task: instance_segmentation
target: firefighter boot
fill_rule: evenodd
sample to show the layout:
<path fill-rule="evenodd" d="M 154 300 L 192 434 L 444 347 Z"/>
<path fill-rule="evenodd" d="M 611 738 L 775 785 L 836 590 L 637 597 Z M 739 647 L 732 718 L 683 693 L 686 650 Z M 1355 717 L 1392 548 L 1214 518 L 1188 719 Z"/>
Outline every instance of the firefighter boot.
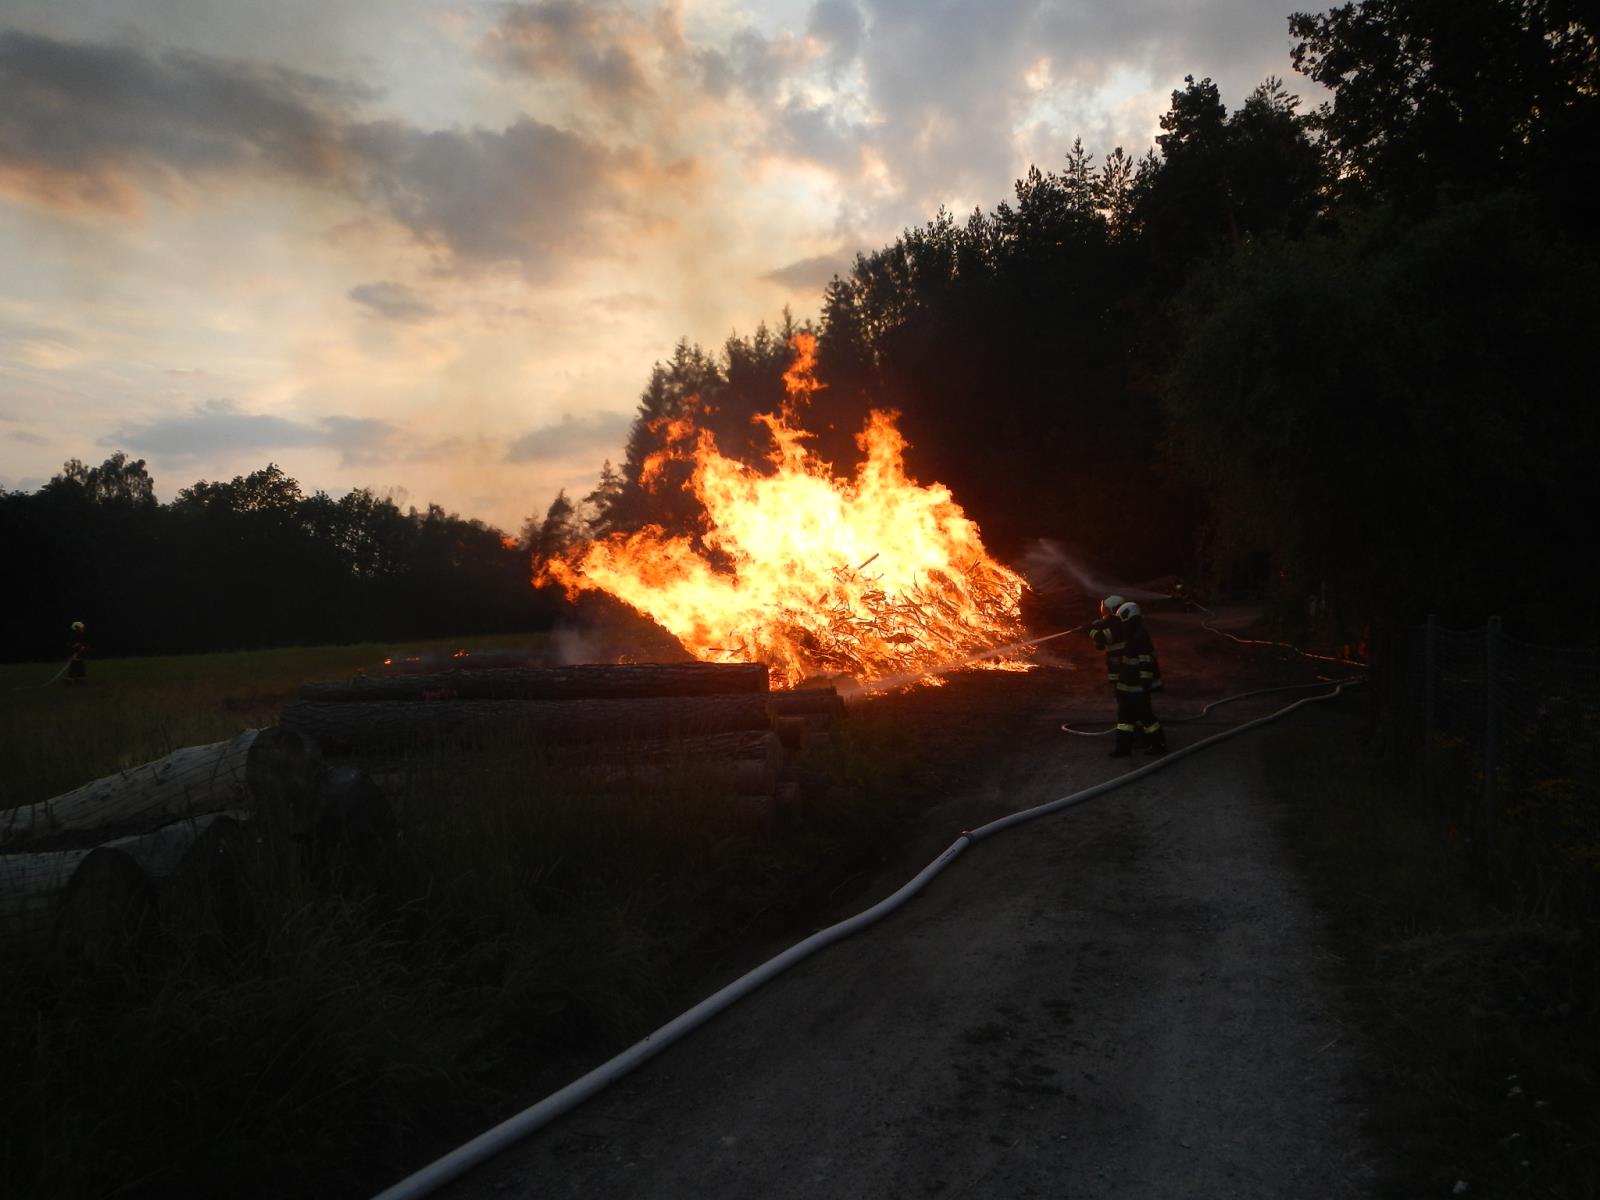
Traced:
<path fill-rule="evenodd" d="M 1128 757 L 1132 754 L 1134 735 L 1132 731 L 1119 728 L 1115 732 L 1115 745 L 1109 756 L 1115 758 Z"/>
<path fill-rule="evenodd" d="M 1159 727 L 1153 731 L 1143 731 L 1143 739 L 1145 743 L 1145 754 L 1152 757 L 1163 755 L 1168 751 L 1164 729 Z"/>

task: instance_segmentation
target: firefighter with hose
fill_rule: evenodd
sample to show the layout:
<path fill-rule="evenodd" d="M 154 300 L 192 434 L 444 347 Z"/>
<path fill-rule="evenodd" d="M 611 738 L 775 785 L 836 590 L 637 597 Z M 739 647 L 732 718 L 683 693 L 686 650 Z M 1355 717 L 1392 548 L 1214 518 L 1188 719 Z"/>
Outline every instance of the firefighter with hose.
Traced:
<path fill-rule="evenodd" d="M 1160 671 L 1153 644 L 1137 604 L 1113 594 L 1100 603 L 1100 618 L 1090 625 L 1089 634 L 1095 646 L 1105 654 L 1108 677 L 1115 690 L 1117 705 L 1114 747 L 1110 757 L 1129 757 L 1135 748 L 1141 746 L 1152 756 L 1165 753 L 1167 749 L 1164 730 L 1153 712 L 1152 693 L 1162 687 Z"/>
<path fill-rule="evenodd" d="M 67 686 L 80 686 L 86 683 L 86 660 L 90 650 L 87 640 L 84 621 L 73 621 L 70 626 L 71 640 L 70 654 L 65 667 L 66 677 L 65 682 Z"/>

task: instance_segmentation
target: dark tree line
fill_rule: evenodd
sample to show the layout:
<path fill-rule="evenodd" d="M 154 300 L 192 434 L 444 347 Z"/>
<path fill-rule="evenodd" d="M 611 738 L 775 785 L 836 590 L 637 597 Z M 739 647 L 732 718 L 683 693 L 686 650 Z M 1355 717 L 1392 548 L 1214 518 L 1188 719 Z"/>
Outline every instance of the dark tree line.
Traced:
<path fill-rule="evenodd" d="M 401 510 L 392 500 L 361 489 L 336 499 L 321 491 L 308 495 L 275 464 L 226 482 L 200 481 L 159 505 L 145 463 L 117 453 L 95 468 L 74 460 L 36 493 L 0 493 L 0 538 L 12 568 L 1 632 L 6 656 L 13 659 L 65 658 L 68 622 L 83 619 L 98 654 L 164 653 L 436 637 L 548 627 L 553 618 L 554 598 L 529 587 L 529 549 L 480 521 L 464 519 L 435 505 Z"/>
<path fill-rule="evenodd" d="M 914 476 L 948 483 L 1002 555 L 1034 536 L 1058 537 L 1121 579 L 1174 572 L 1228 586 L 1327 596 L 1350 627 L 1436 612 L 1466 622 L 1500 611 L 1545 636 L 1584 636 L 1597 626 L 1585 555 L 1586 477 L 1597 449 L 1591 340 L 1598 321 L 1592 180 L 1600 145 L 1600 67 L 1592 8 L 1572 0 L 1370 0 L 1290 19 L 1294 68 L 1332 91 L 1311 113 L 1270 78 L 1230 112 L 1212 81 L 1190 77 L 1163 114 L 1157 146 L 1137 160 L 1118 148 L 1098 159 L 1076 142 L 1056 171 L 1032 170 L 994 211 L 939 215 L 857 262 L 825 290 L 819 336 L 821 390 L 808 423 L 825 458 L 851 463 L 853 435 L 869 406 L 900 409 Z M 663 418 L 708 409 L 723 450 L 753 460 L 762 448 L 749 415 L 777 406 L 790 324 L 729 341 L 718 356 L 686 343 L 652 372 L 622 465 L 566 515 L 566 538 L 653 523 L 692 532 L 701 516 L 671 475 L 653 492 L 641 486 L 640 465 L 664 444 Z"/>

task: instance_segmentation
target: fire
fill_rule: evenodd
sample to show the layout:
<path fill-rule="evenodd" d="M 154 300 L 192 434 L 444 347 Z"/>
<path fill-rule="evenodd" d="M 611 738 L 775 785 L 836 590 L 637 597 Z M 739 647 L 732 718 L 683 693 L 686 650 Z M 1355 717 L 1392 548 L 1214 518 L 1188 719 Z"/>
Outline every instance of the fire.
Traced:
<path fill-rule="evenodd" d="M 705 508 L 709 521 L 698 548 L 689 537 L 667 536 L 656 526 L 586 544 L 546 565 L 538 581 L 558 581 L 572 596 L 589 587 L 611 593 L 657 621 L 699 659 L 766 661 L 776 684 L 791 686 L 810 674 L 844 672 L 865 683 L 894 677 L 917 677 L 1023 636 L 1018 607 L 1024 580 L 987 556 L 977 527 L 942 484 L 919 485 L 905 474 L 903 440 L 892 413 L 874 411 L 856 440 L 865 456 L 851 477 L 841 477 L 809 451 L 799 416 L 818 385 L 814 379 L 815 339 L 801 334 L 791 344 L 796 356 L 784 379 L 789 394 L 779 413 L 758 415 L 773 439 L 767 470 L 758 470 L 720 454 L 710 433 L 685 420 L 667 425 L 668 448 L 644 463 L 641 480 L 659 483 L 663 462 L 676 458 L 694 463 L 689 486 Z"/>

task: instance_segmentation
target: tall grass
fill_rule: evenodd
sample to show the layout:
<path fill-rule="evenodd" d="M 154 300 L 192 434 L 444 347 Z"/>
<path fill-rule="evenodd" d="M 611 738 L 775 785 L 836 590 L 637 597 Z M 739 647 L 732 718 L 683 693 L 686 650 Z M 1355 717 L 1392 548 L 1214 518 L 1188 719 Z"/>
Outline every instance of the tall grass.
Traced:
<path fill-rule="evenodd" d="M 250 845 L 237 866 L 206 890 L 166 896 L 136 933 L 110 947 L 61 943 L 9 952 L 0 997 L 0 1173 L 8 1194 L 47 1197 L 362 1196 L 445 1148 L 440 1131 L 463 1136 L 497 1116 L 539 1073 L 607 1052 L 649 1031 L 720 952 L 764 922 L 775 932 L 874 850 L 896 807 L 897 752 L 880 753 L 871 735 L 809 757 L 814 798 L 806 829 L 774 838 L 754 833 L 736 798 L 688 759 L 662 777 L 630 773 L 626 750 L 605 763 L 553 762 L 532 737 L 502 736 L 473 745 L 429 746 L 394 764 L 385 781 L 398 818 L 398 844 L 380 854 L 324 862 L 293 843 Z M 242 662 L 235 674 L 211 662 L 145 666 L 145 707 L 166 713 L 175 741 L 231 733 L 215 706 L 251 682 L 284 695 L 300 678 L 349 670 L 318 653 L 316 672 L 286 653 L 275 671 Z M 103 704 L 129 736 L 144 736 L 140 714 L 116 713 L 117 672 L 103 670 L 88 690 L 48 699 L 44 713 Z M 31 789 L 65 769 L 44 754 Z M 11 720 L 9 736 L 49 720 L 37 712 Z M 122 753 L 113 735 L 102 730 L 100 753 Z"/>
<path fill-rule="evenodd" d="M 1550 919 L 1539 897 L 1485 889 L 1461 833 L 1426 803 L 1415 763 L 1379 758 L 1364 720 L 1349 717 L 1333 727 L 1280 733 L 1268 744 L 1267 775 L 1286 805 L 1285 828 L 1331 921 L 1350 970 L 1350 1012 L 1369 1043 L 1368 1074 L 1375 1084 L 1370 1124 L 1390 1149 L 1393 1167 L 1385 1193 L 1397 1196 L 1448 1195 L 1463 1180 L 1472 1195 L 1556 1197 L 1593 1200 L 1600 1192 L 1600 948 L 1594 928 Z"/>

